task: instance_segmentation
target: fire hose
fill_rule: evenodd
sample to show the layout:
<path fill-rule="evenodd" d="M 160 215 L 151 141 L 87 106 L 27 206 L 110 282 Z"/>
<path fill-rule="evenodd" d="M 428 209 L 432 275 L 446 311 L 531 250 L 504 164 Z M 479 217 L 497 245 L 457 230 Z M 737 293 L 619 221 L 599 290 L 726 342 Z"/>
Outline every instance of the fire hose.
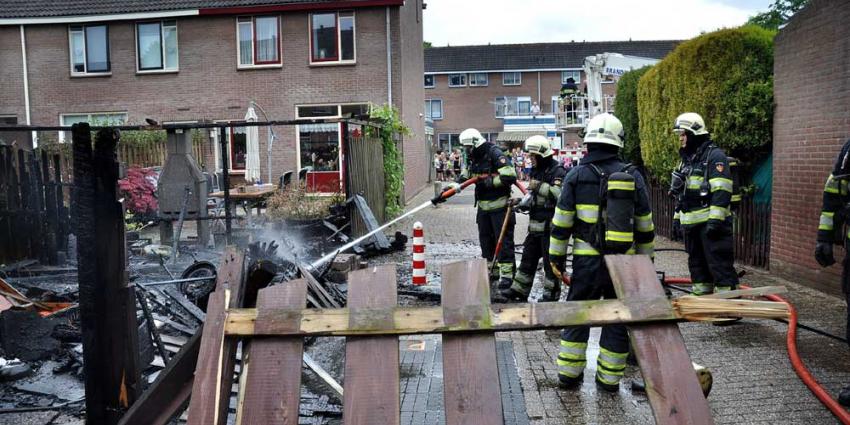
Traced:
<path fill-rule="evenodd" d="M 836 400 L 832 398 L 826 390 L 817 382 L 803 362 L 797 350 L 797 334 L 798 320 L 797 311 L 789 301 L 777 295 L 765 295 L 764 297 L 771 301 L 785 303 L 789 309 L 790 316 L 788 321 L 778 320 L 788 324 L 788 329 L 786 342 L 789 359 L 796 373 L 801 380 L 818 399 L 842 424 L 850 425 L 850 413 L 843 408 Z M 663 281 L 666 284 L 692 284 L 691 278 L 675 277 L 665 277 Z M 671 287 L 680 291 L 691 292 L 682 288 Z M 743 285 L 738 286 L 743 289 L 750 289 L 750 287 Z M 823 331 L 818 333 L 825 334 Z"/>

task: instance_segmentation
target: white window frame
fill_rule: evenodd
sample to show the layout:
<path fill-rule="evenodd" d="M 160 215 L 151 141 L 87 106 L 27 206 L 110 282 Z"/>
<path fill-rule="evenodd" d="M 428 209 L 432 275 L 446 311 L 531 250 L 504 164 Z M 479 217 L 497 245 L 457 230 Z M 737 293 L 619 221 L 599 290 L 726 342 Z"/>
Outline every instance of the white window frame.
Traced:
<path fill-rule="evenodd" d="M 576 85 L 580 85 L 582 81 L 581 74 L 581 70 L 561 70 L 561 84 L 566 84 L 568 78 L 573 77 Z"/>
<path fill-rule="evenodd" d="M 431 77 L 431 81 L 432 83 L 430 86 L 426 84 L 425 83 L 423 79 L 423 84 L 424 88 L 435 88 L 436 86 L 436 75 L 434 74 L 425 74 L 425 77 Z"/>
<path fill-rule="evenodd" d="M 489 73 L 469 73 L 467 78 L 469 87 L 485 87 L 489 85 Z M 483 84 L 480 84 L 474 80 L 473 76 L 478 77 L 483 76 L 484 78 Z"/>
<path fill-rule="evenodd" d="M 448 86 L 451 88 L 467 87 L 467 74 L 463 73 L 457 73 L 453 74 L 449 74 L 448 77 Z M 458 85 L 452 84 L 452 77 L 456 77 L 457 76 L 462 77 L 463 79 L 463 83 Z"/>
<path fill-rule="evenodd" d="M 526 115 L 531 115 L 530 108 L 532 104 L 532 100 L 531 96 L 497 96 L 494 100 L 494 105 L 495 109 L 494 114 L 495 118 L 500 119 L 507 117 L 521 116 Z M 506 106 L 504 113 L 501 115 L 498 114 L 500 107 L 504 103 L 499 103 L 499 98 L 510 100 L 515 99 L 515 102 L 508 102 L 508 105 L 516 104 L 516 111 L 508 111 Z M 528 114 L 519 114 L 519 102 L 529 102 L 529 110 Z"/>
<path fill-rule="evenodd" d="M 70 73 L 71 77 L 88 77 L 109 76 L 112 74 L 111 59 L 111 51 L 110 53 L 111 44 L 109 38 L 109 27 L 108 23 L 96 23 L 92 24 L 78 24 L 68 26 L 69 57 Z M 88 62 L 87 57 L 88 55 L 86 43 L 86 28 L 91 26 L 102 26 L 106 28 L 106 43 L 107 71 L 88 72 L 87 66 Z M 74 56 L 73 33 L 78 31 L 73 30 L 74 27 L 81 27 L 83 36 L 83 66 L 87 69 L 81 73 L 74 70 Z"/>
<path fill-rule="evenodd" d="M 64 118 L 68 116 L 77 116 L 86 115 L 87 117 L 86 123 L 87 122 L 91 123 L 93 115 L 123 115 L 124 119 L 123 123 L 128 123 L 129 115 L 127 111 L 107 111 L 103 112 L 91 112 L 69 113 L 61 113 L 59 116 L 59 126 L 65 126 Z M 58 139 L 59 143 L 65 143 L 67 138 L 71 135 L 66 135 L 64 131 L 59 131 Z"/>
<path fill-rule="evenodd" d="M 236 48 L 237 69 L 252 69 L 275 68 L 281 68 L 283 63 L 282 47 L 283 43 L 282 36 L 282 21 L 280 15 L 242 15 L 235 18 L 236 30 Z M 256 33 L 256 18 L 268 17 L 273 17 L 277 19 L 278 42 L 277 51 L 278 49 L 278 61 L 274 63 L 265 63 L 257 64 L 257 59 L 255 55 Z M 246 24 L 249 22 L 240 22 L 240 18 L 250 18 L 251 31 L 252 35 L 251 44 L 251 54 L 252 60 L 251 64 L 241 64 L 240 24 Z"/>
<path fill-rule="evenodd" d="M 551 110 L 552 114 L 555 114 L 559 112 L 559 107 L 558 107 L 560 99 L 560 95 L 553 95 L 551 98 L 551 102 L 552 102 L 551 106 Z"/>
<path fill-rule="evenodd" d="M 503 72 L 502 75 L 502 85 L 505 86 L 520 86 L 522 83 L 522 73 L 520 72 Z M 514 82 L 512 83 L 508 83 L 506 78 L 508 75 L 512 75 L 516 77 Z"/>
<path fill-rule="evenodd" d="M 438 98 L 431 99 L 425 99 L 426 105 L 426 117 L 434 121 L 438 121 L 444 119 L 443 100 Z M 435 102 L 439 102 L 439 110 L 440 116 L 437 118 L 432 116 L 433 104 Z"/>
<path fill-rule="evenodd" d="M 326 66 L 349 65 L 353 65 L 357 63 L 357 29 L 356 14 L 354 10 L 340 10 L 338 11 L 320 11 L 307 14 L 308 23 L 307 27 L 308 35 L 308 57 L 310 66 Z M 337 48 L 337 60 L 315 60 L 313 56 L 313 27 L 313 14 L 329 14 L 333 12 L 336 16 Z M 341 17 L 349 17 L 352 19 L 353 27 L 352 40 L 353 38 L 353 59 L 342 60 L 342 42 L 340 21 Z M 340 15 L 345 13 L 345 16 Z"/>
<path fill-rule="evenodd" d="M 136 61 L 136 74 L 142 74 L 173 73 L 179 72 L 179 36 L 177 20 L 156 20 L 154 21 L 139 21 L 135 23 L 135 39 Z M 160 27 L 160 44 L 162 65 L 162 69 L 147 69 L 143 70 L 140 68 L 139 35 L 139 25 L 148 24 L 159 23 Z M 165 31 L 165 27 L 173 27 L 177 38 L 177 44 L 175 47 L 177 51 L 177 64 L 172 68 L 166 68 L 166 58 Z M 166 22 L 173 22 L 173 25 L 166 25 Z"/>

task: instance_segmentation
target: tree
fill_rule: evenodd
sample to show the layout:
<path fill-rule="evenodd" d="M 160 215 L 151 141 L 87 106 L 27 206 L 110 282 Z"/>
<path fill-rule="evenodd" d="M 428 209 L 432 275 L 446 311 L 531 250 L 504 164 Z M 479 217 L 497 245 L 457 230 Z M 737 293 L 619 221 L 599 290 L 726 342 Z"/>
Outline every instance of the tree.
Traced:
<path fill-rule="evenodd" d="M 760 13 L 751 17 L 748 21 L 749 24 L 754 24 L 762 27 L 768 29 L 776 30 L 782 25 L 786 23 L 793 15 L 808 4 L 810 0 L 774 0 L 774 3 L 770 6 L 768 11 Z"/>
<path fill-rule="evenodd" d="M 428 41 L 424 41 L 423 44 L 423 48 L 426 49 L 430 48 L 432 47 L 432 43 Z"/>

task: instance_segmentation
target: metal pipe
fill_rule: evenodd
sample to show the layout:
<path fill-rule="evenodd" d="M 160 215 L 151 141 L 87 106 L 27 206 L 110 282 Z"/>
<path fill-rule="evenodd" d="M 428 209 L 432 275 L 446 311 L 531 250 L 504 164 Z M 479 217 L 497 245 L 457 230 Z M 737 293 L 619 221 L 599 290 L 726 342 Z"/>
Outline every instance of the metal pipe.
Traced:
<path fill-rule="evenodd" d="M 25 29 L 24 25 L 20 25 L 20 36 L 21 42 L 22 62 L 23 84 L 25 107 L 25 116 L 27 125 L 31 125 L 31 110 L 29 90 L 28 74 L 27 55 Z M 33 148 L 37 148 L 37 134 L 34 130 L 31 134 L 33 144 Z"/>
<path fill-rule="evenodd" d="M 214 276 L 206 276 L 204 277 L 185 278 L 179 279 L 175 279 L 163 281 L 136 283 L 134 285 L 139 287 L 146 288 L 154 286 L 161 286 L 165 285 L 183 283 L 200 281 L 213 280 L 217 278 Z"/>
<path fill-rule="evenodd" d="M 390 8 L 388 5 L 386 8 L 386 39 L 387 61 L 387 84 L 388 96 L 387 105 L 392 107 L 392 56 L 391 27 Z"/>
<path fill-rule="evenodd" d="M 225 242 L 228 246 L 231 242 L 231 233 L 232 229 L 231 220 L 231 204 L 229 186 L 230 182 L 229 177 L 228 160 L 229 158 L 227 146 L 227 136 L 226 132 L 228 127 L 222 124 L 219 128 L 220 133 L 219 138 L 222 166 L 222 188 L 224 195 L 225 223 Z"/>

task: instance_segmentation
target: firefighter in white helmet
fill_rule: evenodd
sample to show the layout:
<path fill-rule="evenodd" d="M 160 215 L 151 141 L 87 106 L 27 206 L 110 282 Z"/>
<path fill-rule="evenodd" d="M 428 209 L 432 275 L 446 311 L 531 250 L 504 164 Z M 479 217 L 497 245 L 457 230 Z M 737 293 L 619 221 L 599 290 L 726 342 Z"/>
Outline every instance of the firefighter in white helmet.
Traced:
<path fill-rule="evenodd" d="M 475 201 L 477 205 L 477 213 L 476 220 L 482 257 L 491 262 L 496 260 L 498 275 L 491 276 L 491 281 L 498 281 L 498 289 L 507 289 L 512 283 L 515 264 L 514 241 L 514 230 L 515 220 L 512 213 L 505 233 L 498 259 L 494 258 L 495 248 L 504 222 L 512 186 L 516 180 L 516 172 L 509 158 L 494 144 L 486 140 L 477 129 L 469 128 L 461 133 L 459 139 L 466 152 L 468 164 L 453 187 L 470 178 L 479 177 L 475 185 Z M 497 288 L 493 288 L 490 293 L 497 299 Z"/>
<path fill-rule="evenodd" d="M 505 300 L 524 302 L 528 299 L 539 262 L 543 260 L 544 276 L 542 301 L 557 301 L 560 295 L 561 283 L 552 269 L 548 253 L 551 222 L 561 190 L 562 183 L 567 171 L 553 156 L 554 152 L 547 138 L 541 135 L 533 135 L 524 142 L 524 149 L 532 165 L 529 182 L 527 186 L 528 192 L 515 208 L 519 211 L 528 211 L 529 217 L 528 234 L 523 244 L 522 257 L 511 287 L 499 293 Z"/>
<path fill-rule="evenodd" d="M 673 174 L 670 192 L 676 199 L 676 211 L 674 215 L 674 226 L 682 229 L 688 258 L 688 265 L 695 295 L 701 295 L 737 289 L 738 277 L 734 269 L 731 206 L 733 191 L 733 181 L 727 155 L 711 139 L 703 118 L 697 113 L 690 112 L 679 115 L 675 120 L 673 130 L 679 136 L 681 162 Z"/>
<path fill-rule="evenodd" d="M 553 219 L 549 249 L 552 266 L 564 272 L 568 241 L 573 238 L 571 283 L 566 301 L 591 300 L 617 297 L 603 259 L 604 254 L 642 254 L 652 256 L 654 252 L 654 230 L 647 188 L 641 175 L 618 158 L 623 142 L 623 125 L 615 116 L 605 113 L 596 116 L 589 122 L 584 140 L 588 153 L 565 177 Z M 625 369 L 629 346 L 626 328 L 622 325 L 609 325 L 602 328 L 595 376 L 598 387 L 608 391 L 617 391 Z M 589 331 L 588 326 L 577 326 L 561 330 L 560 352 L 557 361 L 560 385 L 565 388 L 574 388 L 581 385 L 586 364 L 586 353 Z"/>

